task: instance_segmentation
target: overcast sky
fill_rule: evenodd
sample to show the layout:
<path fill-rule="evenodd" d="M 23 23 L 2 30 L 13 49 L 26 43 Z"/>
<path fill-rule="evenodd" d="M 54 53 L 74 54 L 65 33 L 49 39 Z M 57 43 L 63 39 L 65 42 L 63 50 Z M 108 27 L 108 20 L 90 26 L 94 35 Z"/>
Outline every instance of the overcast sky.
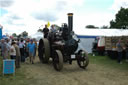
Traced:
<path fill-rule="evenodd" d="M 98 27 L 100 27 L 104 25 L 109 25 L 109 22 L 113 19 L 115 18 L 115 14 L 117 13 L 121 6 L 124 7 L 128 7 L 128 0 L 0 0 L 0 24 L 4 27 L 3 29 L 3 33 L 16 33 L 18 34 L 24 31 L 26 31 L 30 34 L 29 35 L 36 33 L 40 26 L 42 25 L 44 26 L 49 20 L 50 24 L 59 24 L 57 25 L 61 26 L 61 24 L 66 22 L 67 24 L 67 13 L 69 13 L 69 12 L 74 14 L 73 19 L 73 28 L 76 33 L 78 29 L 79 30 L 84 29 L 86 25 L 94 25 Z"/>

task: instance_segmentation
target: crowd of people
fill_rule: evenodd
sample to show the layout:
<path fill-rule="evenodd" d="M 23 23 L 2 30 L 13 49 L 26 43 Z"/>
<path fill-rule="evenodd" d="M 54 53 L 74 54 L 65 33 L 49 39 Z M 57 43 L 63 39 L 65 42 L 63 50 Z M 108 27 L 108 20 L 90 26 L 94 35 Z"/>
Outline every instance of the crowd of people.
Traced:
<path fill-rule="evenodd" d="M 20 68 L 20 62 L 25 62 L 25 59 L 26 61 L 29 56 L 30 63 L 34 64 L 35 56 L 36 56 L 36 52 L 38 44 L 37 40 L 35 39 L 27 39 L 29 38 L 25 39 L 21 38 L 23 39 L 12 39 L 6 38 L 8 39 L 1 39 L 0 42 L 0 46 L 1 56 L 3 57 L 3 61 L 5 59 L 15 59 L 16 68 Z M 49 32 L 55 32 L 57 31 L 54 25 L 51 25 L 51 26 L 50 30 L 47 26 L 46 24 L 42 31 L 44 35 L 44 38 L 47 38 Z"/>
<path fill-rule="evenodd" d="M 29 57 L 30 59 L 30 63 L 34 64 L 34 60 L 36 55 L 37 43 L 36 39 L 19 39 L 21 40 L 17 39 L 1 39 L 0 44 L 1 51 L 1 55 L 3 58 L 4 59 L 15 59 L 16 68 L 20 68 L 20 62 L 25 62 L 26 58 Z"/>

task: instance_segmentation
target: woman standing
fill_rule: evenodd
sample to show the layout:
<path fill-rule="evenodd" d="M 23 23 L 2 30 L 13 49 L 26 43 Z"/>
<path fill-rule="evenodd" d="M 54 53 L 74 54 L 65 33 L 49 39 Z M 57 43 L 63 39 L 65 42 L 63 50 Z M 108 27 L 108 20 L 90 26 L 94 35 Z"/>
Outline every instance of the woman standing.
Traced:
<path fill-rule="evenodd" d="M 14 44 L 15 46 L 15 42 L 12 42 L 11 45 L 10 51 L 10 55 L 11 59 L 16 59 L 16 52 Z"/>

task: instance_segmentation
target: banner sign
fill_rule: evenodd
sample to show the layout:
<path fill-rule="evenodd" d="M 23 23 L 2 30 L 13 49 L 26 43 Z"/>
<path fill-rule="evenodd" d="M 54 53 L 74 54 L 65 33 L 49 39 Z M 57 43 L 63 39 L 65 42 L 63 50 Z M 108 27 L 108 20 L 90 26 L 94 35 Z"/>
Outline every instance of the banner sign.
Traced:
<path fill-rule="evenodd" d="M 2 39 L 2 28 L 0 26 L 0 39 Z"/>
<path fill-rule="evenodd" d="M 3 60 L 3 74 L 11 74 L 15 73 L 15 60 L 11 60 L 7 59 L 8 60 Z"/>

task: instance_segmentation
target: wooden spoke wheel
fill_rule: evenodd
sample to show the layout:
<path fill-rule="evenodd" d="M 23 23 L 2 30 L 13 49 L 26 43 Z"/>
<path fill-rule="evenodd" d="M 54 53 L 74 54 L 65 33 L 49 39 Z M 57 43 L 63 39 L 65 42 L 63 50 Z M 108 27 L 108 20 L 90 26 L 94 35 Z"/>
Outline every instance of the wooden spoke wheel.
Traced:
<path fill-rule="evenodd" d="M 79 50 L 77 56 L 76 54 L 77 62 L 77 63 L 79 67 L 84 69 L 88 66 L 89 62 L 89 60 L 87 52 L 83 50 Z"/>

